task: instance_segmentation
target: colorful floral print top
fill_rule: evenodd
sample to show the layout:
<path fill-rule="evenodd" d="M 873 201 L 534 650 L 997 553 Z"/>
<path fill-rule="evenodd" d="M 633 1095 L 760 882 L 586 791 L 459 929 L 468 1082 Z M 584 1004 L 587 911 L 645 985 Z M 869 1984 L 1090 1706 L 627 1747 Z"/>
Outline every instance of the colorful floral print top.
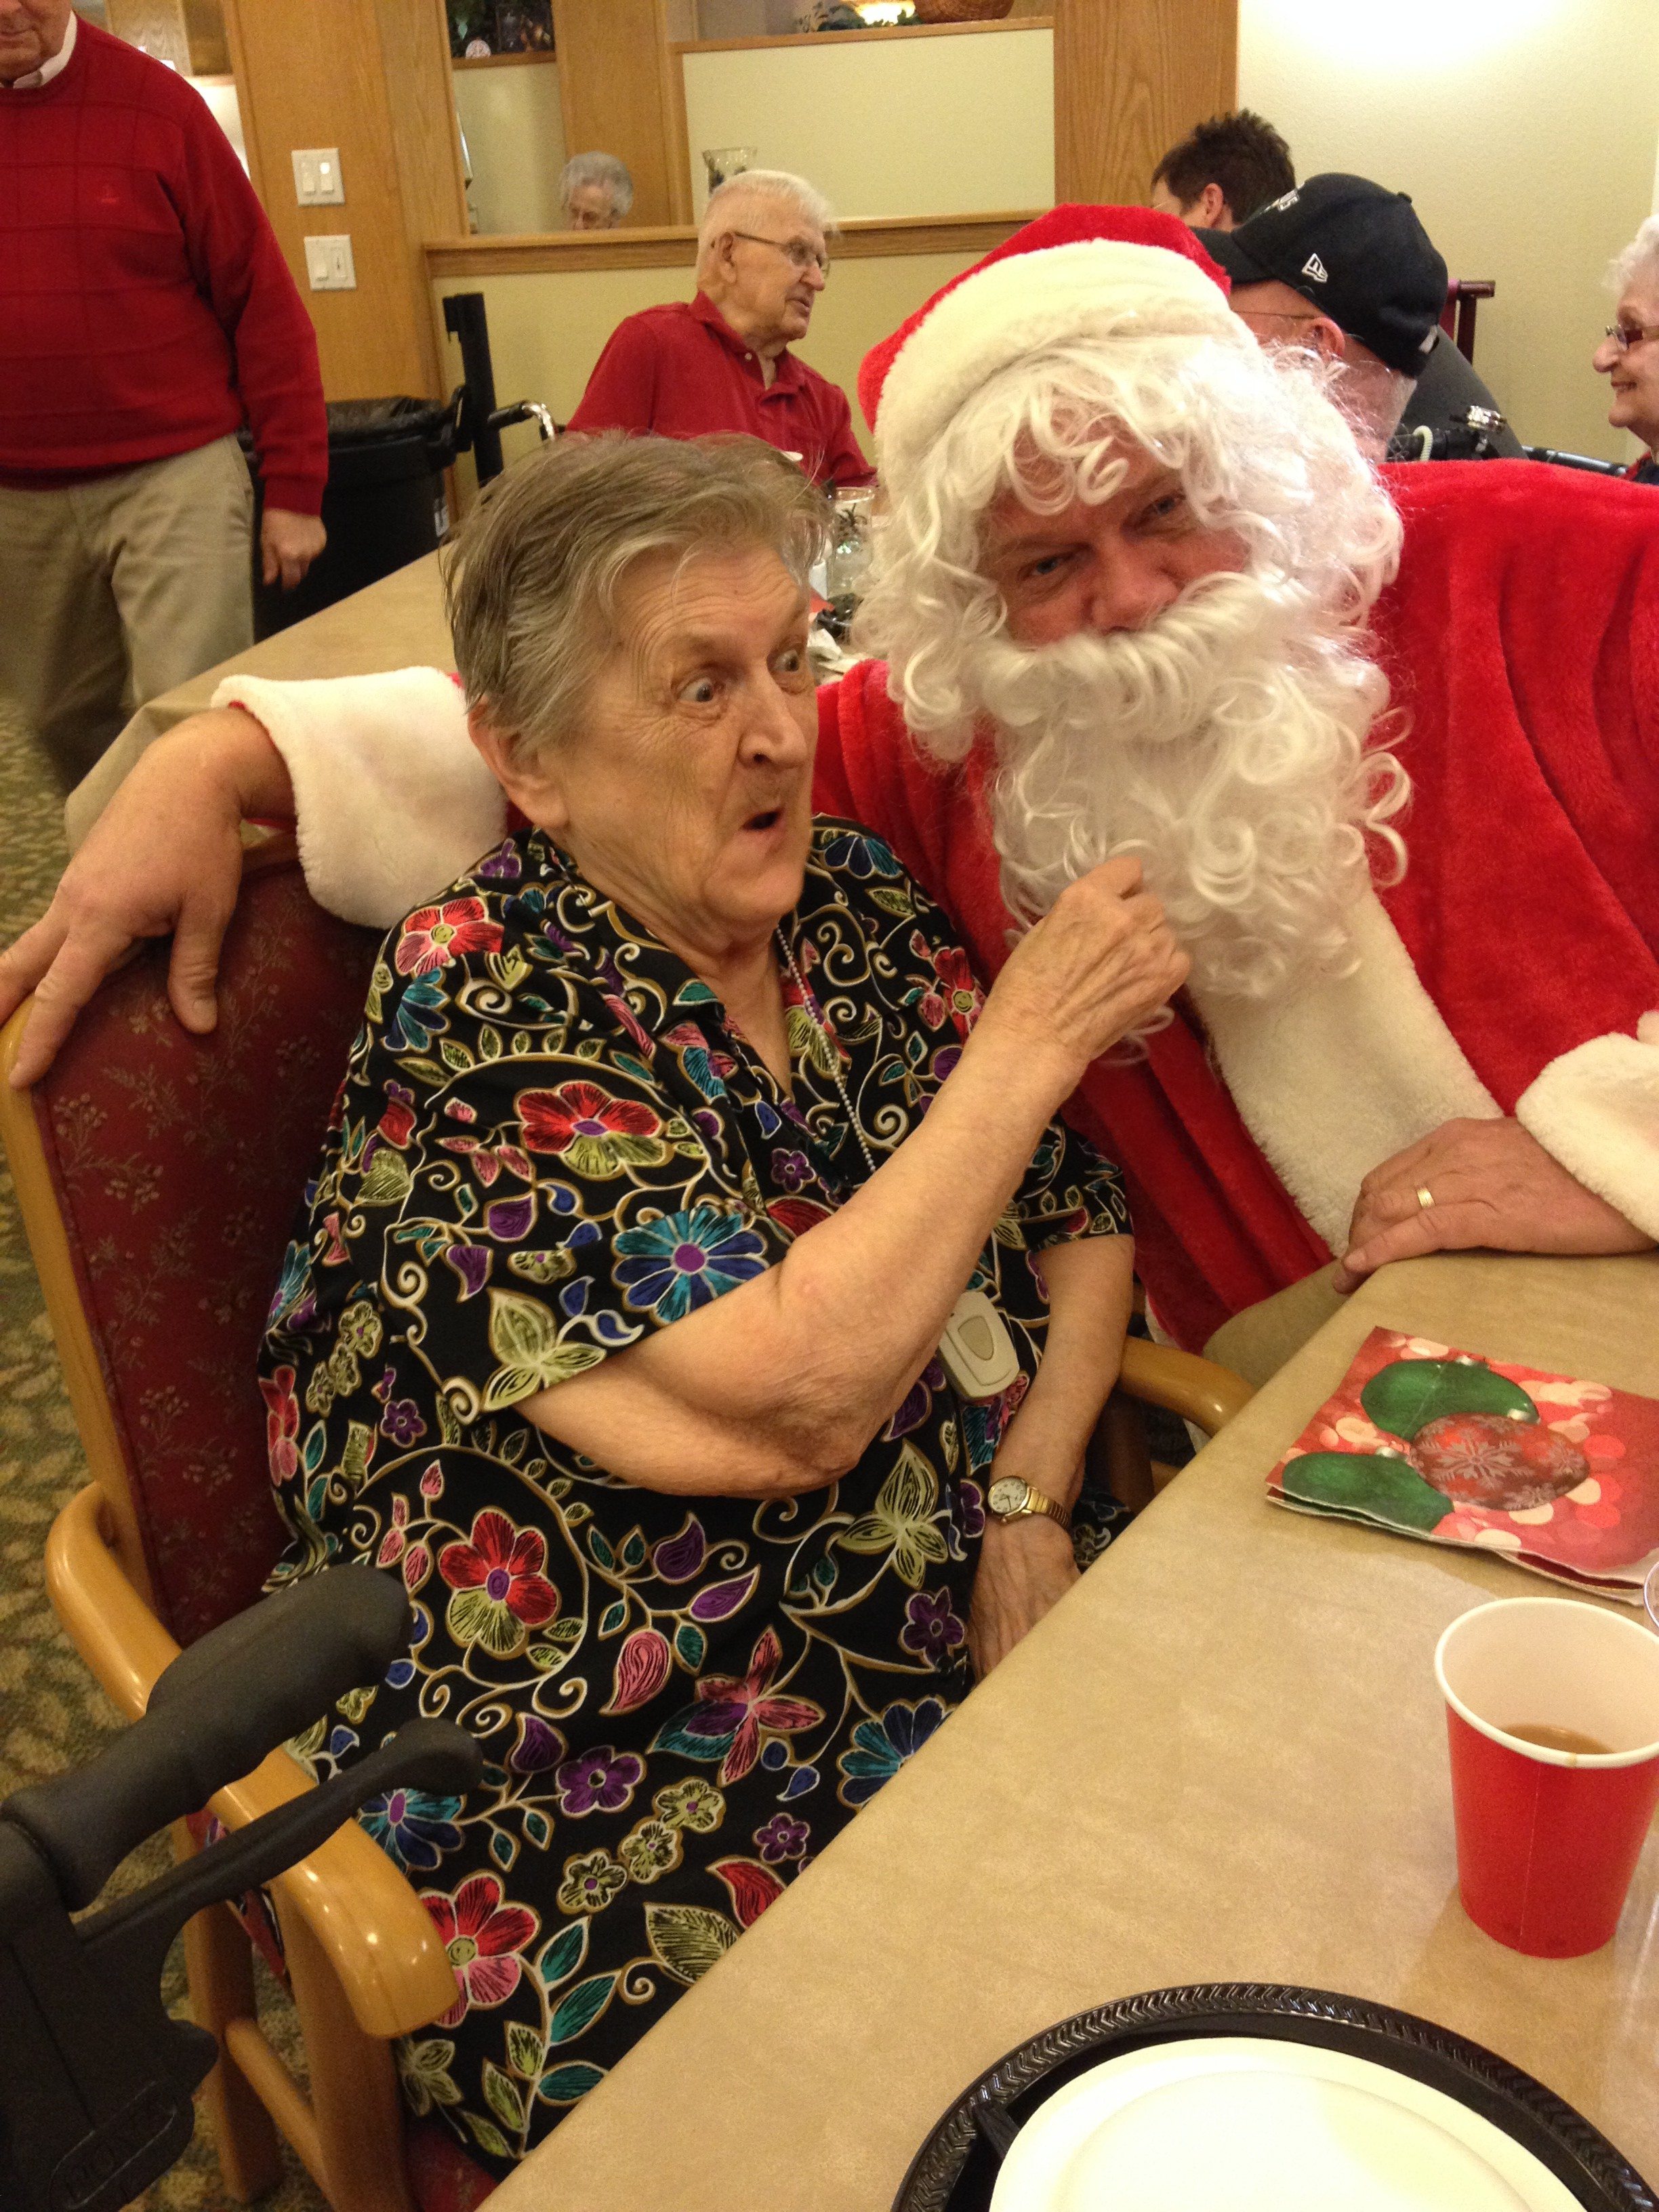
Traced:
<path fill-rule="evenodd" d="M 1118 1178 L 1059 1123 L 1050 1128 L 974 1275 L 1008 1321 L 1022 1373 L 1000 1401 L 964 1403 L 933 1362 L 854 1471 L 830 1489 L 770 1502 L 647 1492 L 615 1478 L 530 1424 L 514 1407 L 758 1275 L 870 1173 L 835 1075 L 878 1165 L 904 1140 L 950 1072 L 981 1000 L 965 957 L 884 845 L 848 824 L 818 823 L 800 908 L 782 927 L 806 995 L 785 976 L 793 1097 L 727 1022 L 710 988 L 580 879 L 541 832 L 521 831 L 388 938 L 272 1312 L 261 1371 L 276 1496 L 293 1534 L 279 1577 L 345 1557 L 401 1573 L 416 1610 L 414 1644 L 378 1687 L 353 1694 L 301 1747 L 321 1771 L 419 1713 L 457 1718 L 483 1742 L 486 1780 L 463 1801 L 397 1790 L 366 1808 L 368 1825 L 419 1887 L 447 1942 L 458 1986 L 453 2010 L 404 2051 L 409 2095 L 456 2124 L 472 2154 L 502 2169 L 559 2118 L 927 1737 L 969 1686 L 964 1632 L 988 1464 L 1037 1365 L 1047 1310 L 1030 1255 L 1047 1243 L 1127 1229 Z"/>

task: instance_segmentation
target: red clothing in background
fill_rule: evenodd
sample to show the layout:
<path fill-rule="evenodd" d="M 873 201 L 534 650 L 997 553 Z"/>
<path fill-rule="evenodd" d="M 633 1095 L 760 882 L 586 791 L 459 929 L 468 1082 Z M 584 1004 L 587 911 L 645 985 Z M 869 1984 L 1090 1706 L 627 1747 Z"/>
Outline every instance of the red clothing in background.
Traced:
<path fill-rule="evenodd" d="M 250 423 L 269 506 L 315 515 L 327 473 L 326 423 L 313 329 L 266 217 L 225 135 L 192 87 L 144 53 L 82 21 L 67 66 L 45 86 L 0 94 L 0 484 L 43 489 L 194 451 Z"/>
<path fill-rule="evenodd" d="M 694 301 L 649 308 L 622 321 L 608 342 L 568 428 L 591 432 L 614 428 L 684 439 L 716 432 L 744 432 L 800 457 L 805 471 L 819 484 L 864 485 L 875 479 L 854 437 L 848 399 L 840 389 L 786 349 L 775 360 L 773 383 L 765 385 L 760 359 L 700 291 Z"/>

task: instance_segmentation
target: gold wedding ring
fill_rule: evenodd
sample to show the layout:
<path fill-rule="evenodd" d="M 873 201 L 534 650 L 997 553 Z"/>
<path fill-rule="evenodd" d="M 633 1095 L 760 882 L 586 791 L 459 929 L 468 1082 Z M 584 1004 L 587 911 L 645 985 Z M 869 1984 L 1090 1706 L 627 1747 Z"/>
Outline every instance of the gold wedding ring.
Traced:
<path fill-rule="evenodd" d="M 1431 1208 L 1435 1203 L 1431 1192 L 1426 1186 L 1419 1186 L 1417 1190 L 1416 1194 L 1419 1208 L 1425 1209 Z"/>

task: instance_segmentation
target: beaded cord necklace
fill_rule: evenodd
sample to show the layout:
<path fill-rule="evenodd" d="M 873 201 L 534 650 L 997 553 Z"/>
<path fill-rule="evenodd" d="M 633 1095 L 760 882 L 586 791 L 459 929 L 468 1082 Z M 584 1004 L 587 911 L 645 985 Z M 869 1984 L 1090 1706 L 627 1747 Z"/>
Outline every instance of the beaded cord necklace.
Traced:
<path fill-rule="evenodd" d="M 964 1286 L 947 1319 L 937 1354 L 953 1388 L 963 1400 L 984 1402 L 1001 1395 L 1019 1372 L 1018 1357 L 1005 1320 L 985 1292 Z M 841 1070 L 841 1057 L 835 1036 L 804 980 L 781 927 L 775 931 L 777 945 L 806 1012 L 830 1053 L 834 1081 L 848 1123 L 872 1175 L 876 1172 L 876 1163 L 856 1120 Z"/>
<path fill-rule="evenodd" d="M 808 989 L 780 925 L 775 932 L 777 945 L 790 975 L 799 994 L 805 1009 L 828 1048 L 835 1084 L 849 1127 L 872 1175 L 877 1171 L 877 1164 L 855 1117 L 842 1072 L 841 1054 L 838 1045 L 812 994 Z"/>

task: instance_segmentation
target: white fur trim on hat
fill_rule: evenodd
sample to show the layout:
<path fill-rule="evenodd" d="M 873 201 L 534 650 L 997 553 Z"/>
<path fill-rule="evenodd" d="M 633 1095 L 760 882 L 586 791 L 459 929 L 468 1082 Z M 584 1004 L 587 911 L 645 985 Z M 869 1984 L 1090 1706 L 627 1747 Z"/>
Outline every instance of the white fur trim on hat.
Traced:
<path fill-rule="evenodd" d="M 1121 240 L 1088 239 L 1010 257 L 975 272 L 941 299 L 902 347 L 883 384 L 876 430 L 878 471 L 890 494 L 902 496 L 914 468 L 968 398 L 1001 370 L 1024 356 L 1080 339 L 1128 337 L 1143 319 L 1157 335 L 1212 336 L 1243 347 L 1255 343 L 1213 278 L 1186 256 L 1166 249 Z"/>

